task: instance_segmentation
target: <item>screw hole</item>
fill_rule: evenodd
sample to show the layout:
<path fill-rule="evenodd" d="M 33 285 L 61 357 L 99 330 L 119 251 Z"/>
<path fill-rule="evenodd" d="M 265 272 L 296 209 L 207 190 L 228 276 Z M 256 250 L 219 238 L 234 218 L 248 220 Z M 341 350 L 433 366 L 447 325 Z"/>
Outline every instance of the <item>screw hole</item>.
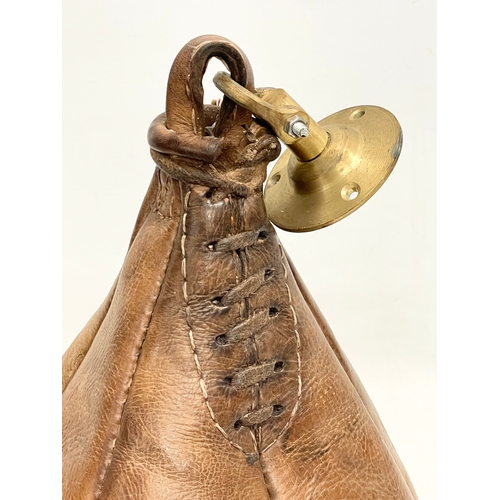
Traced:
<path fill-rule="evenodd" d="M 274 365 L 274 370 L 275 372 L 279 372 L 283 371 L 284 367 L 284 362 L 282 361 L 276 361 Z"/>
<path fill-rule="evenodd" d="M 355 183 L 351 183 L 344 186 L 341 191 L 341 197 L 346 201 L 352 201 L 356 199 L 359 195 L 361 189 L 359 185 Z"/>
<path fill-rule="evenodd" d="M 279 182 L 281 178 L 281 175 L 277 173 L 278 174 L 273 175 L 270 180 L 269 182 L 270 186 L 273 186 Z"/>
<path fill-rule="evenodd" d="M 366 111 L 362 110 L 359 109 L 355 111 L 350 115 L 350 120 L 356 120 L 364 116 Z"/>
<path fill-rule="evenodd" d="M 210 242 L 207 246 L 207 248 L 210 252 L 214 252 L 216 248 L 216 242 Z"/>

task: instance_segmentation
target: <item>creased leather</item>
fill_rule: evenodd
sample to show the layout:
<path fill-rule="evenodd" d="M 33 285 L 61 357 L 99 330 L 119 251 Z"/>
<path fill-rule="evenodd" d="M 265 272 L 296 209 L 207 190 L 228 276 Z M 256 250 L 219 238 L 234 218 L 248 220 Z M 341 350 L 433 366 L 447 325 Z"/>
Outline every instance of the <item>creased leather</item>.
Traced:
<path fill-rule="evenodd" d="M 201 500 L 250 499 L 381 499 L 416 500 L 415 492 L 369 398 L 282 247 L 266 213 L 261 191 L 268 163 L 279 155 L 280 146 L 275 136 L 252 118 L 250 113 L 227 102 L 220 108 L 202 107 L 201 78 L 210 57 L 222 57 L 242 84 L 253 89 L 252 70 L 240 49 L 226 39 L 210 35 L 192 40 L 178 55 L 169 78 L 167 112 L 152 123 L 149 136 L 156 169 L 133 232 L 131 244 L 117 281 L 105 302 L 63 358 L 63 499 L 197 499 Z"/>

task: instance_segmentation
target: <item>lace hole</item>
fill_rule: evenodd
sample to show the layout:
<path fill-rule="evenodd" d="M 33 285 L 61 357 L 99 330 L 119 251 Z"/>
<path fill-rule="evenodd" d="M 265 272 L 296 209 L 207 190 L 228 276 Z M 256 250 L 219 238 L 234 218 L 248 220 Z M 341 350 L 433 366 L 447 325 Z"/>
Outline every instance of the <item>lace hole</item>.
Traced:
<path fill-rule="evenodd" d="M 224 383 L 228 385 L 231 385 L 232 383 L 232 377 L 230 376 L 228 376 L 224 378 Z"/>
<path fill-rule="evenodd" d="M 277 416 L 284 412 L 284 408 L 282 405 L 276 404 L 277 405 L 273 405 L 273 416 Z"/>
<path fill-rule="evenodd" d="M 242 425 L 240 421 L 238 419 L 234 424 L 234 428 L 235 430 L 239 430 L 240 429 Z"/>
<path fill-rule="evenodd" d="M 271 278 L 274 273 L 274 270 L 272 269 L 266 269 L 264 273 L 264 279 L 267 280 Z"/>
<path fill-rule="evenodd" d="M 209 242 L 211 243 L 207 244 L 207 248 L 210 252 L 214 252 L 216 248 L 216 243 L 215 241 L 213 242 Z"/>
<path fill-rule="evenodd" d="M 264 231 L 260 231 L 258 235 L 258 241 L 263 241 L 268 238 L 269 235 L 268 232 Z"/>
<path fill-rule="evenodd" d="M 220 346 L 227 345 L 228 343 L 227 336 L 224 334 L 223 334 L 216 337 L 215 340 L 216 345 Z"/>
<path fill-rule="evenodd" d="M 218 307 L 222 307 L 222 296 L 218 296 L 220 297 L 215 297 L 215 298 L 211 300 L 212 304 L 213 304 Z"/>
<path fill-rule="evenodd" d="M 269 316 L 272 317 L 276 316 L 279 312 L 279 309 L 275 307 L 271 307 L 270 309 L 269 307 Z"/>
<path fill-rule="evenodd" d="M 276 361 L 274 365 L 274 372 L 280 372 L 284 370 L 284 362 L 282 361 Z"/>

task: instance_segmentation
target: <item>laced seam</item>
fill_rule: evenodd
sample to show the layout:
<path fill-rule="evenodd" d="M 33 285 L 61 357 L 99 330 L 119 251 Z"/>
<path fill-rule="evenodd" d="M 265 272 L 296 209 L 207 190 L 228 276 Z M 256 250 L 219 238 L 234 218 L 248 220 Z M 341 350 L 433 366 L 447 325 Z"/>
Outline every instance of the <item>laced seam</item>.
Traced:
<path fill-rule="evenodd" d="M 181 266 L 181 271 L 183 279 L 183 283 L 182 287 L 184 300 L 186 305 L 186 320 L 189 330 L 188 334 L 196 368 L 199 376 L 199 384 L 201 389 L 205 404 L 209 412 L 212 421 L 217 429 L 232 446 L 240 451 L 247 456 L 249 455 L 241 446 L 231 440 L 229 436 L 217 421 L 213 410 L 208 400 L 208 393 L 201 365 L 199 361 L 191 323 L 190 318 L 190 309 L 187 291 L 187 257 L 185 245 L 186 237 L 186 224 L 188 209 L 188 204 L 191 191 L 189 188 L 184 198 L 183 208 L 182 225 L 181 250 L 182 257 Z"/>
<path fill-rule="evenodd" d="M 277 373 L 283 371 L 283 361 L 269 360 L 246 367 L 236 372 L 225 380 L 235 389 L 241 389 L 258 385 Z M 261 310 L 235 326 L 226 334 L 220 335 L 214 340 L 217 345 L 231 345 L 252 337 L 258 331 L 268 324 L 273 316 L 279 311 L 275 308 Z M 220 306 L 227 306 L 241 301 L 254 293 L 274 275 L 274 268 L 265 268 L 250 276 L 236 285 L 223 296 L 215 298 L 215 303 Z M 252 427 L 263 423 L 272 417 L 281 414 L 283 410 L 282 405 L 268 405 L 258 407 L 239 418 L 235 424 L 235 428 L 242 426 Z M 236 242 L 241 244 L 250 240 L 254 245 L 260 237 L 267 238 L 267 233 L 260 231 L 249 231 L 242 233 L 243 237 L 233 235 L 208 245 L 211 250 L 220 249 L 220 242 L 223 241 L 227 250 L 236 251 L 242 249 L 237 247 Z M 258 454 L 257 444 L 255 440 L 255 434 L 252 430 L 251 435 Z"/>
<path fill-rule="evenodd" d="M 228 434 L 219 424 L 208 400 L 208 393 L 201 366 L 198 357 L 192 329 L 189 319 L 189 300 L 187 292 L 186 259 L 185 243 L 186 237 L 186 225 L 188 202 L 191 191 L 189 189 L 184 199 L 184 212 L 182 220 L 182 227 L 183 233 L 181 238 L 183 289 L 189 332 L 189 336 L 196 367 L 200 378 L 199 383 L 209 414 L 216 427 L 232 446 L 244 453 L 247 457 L 253 455 L 244 450 L 241 446 L 231 440 Z M 260 289 L 273 275 L 274 269 L 268 268 L 261 270 L 238 283 L 224 295 L 216 299 L 221 306 L 227 306 L 232 305 L 245 299 Z M 297 372 L 297 394 L 295 404 L 285 425 L 280 431 L 274 440 L 259 453 L 264 453 L 270 449 L 290 426 L 293 419 L 297 412 L 302 393 L 301 362 L 300 349 L 301 345 L 300 338 L 297 328 L 297 317 L 292 301 L 291 292 L 287 282 L 288 276 L 282 248 L 280 244 L 281 262 L 284 272 L 284 282 L 287 290 L 289 305 L 293 318 L 294 331 L 296 340 Z M 233 377 L 229 377 L 232 386 L 237 389 L 254 386 L 266 380 L 276 372 L 277 361 L 273 360 L 255 364 L 236 372 Z M 236 343 L 250 337 L 269 322 L 271 317 L 271 308 L 256 313 L 251 317 L 236 325 L 226 334 L 217 338 L 226 337 L 227 343 Z M 239 418 L 235 425 L 251 427 L 262 424 L 274 416 L 281 414 L 284 408 L 280 405 L 267 405 L 256 408 Z M 233 246 L 231 241 L 243 241 L 231 236 L 224 239 L 229 247 Z M 255 433 L 251 431 L 251 435 L 256 451 L 257 445 Z M 261 234 L 253 230 L 253 234 Z M 237 251 L 238 247 L 230 250 Z"/>
<path fill-rule="evenodd" d="M 207 165 L 211 172 L 204 172 L 197 166 L 192 166 L 183 161 L 181 166 L 177 164 L 166 155 L 152 151 L 153 158 L 161 169 L 174 178 L 186 184 L 195 184 L 224 189 L 232 192 L 235 196 L 246 197 L 252 192 L 243 184 L 232 182 L 220 177 L 213 166 Z M 182 221 L 181 251 L 182 255 L 181 269 L 183 278 L 183 295 L 186 305 L 186 317 L 189 330 L 189 337 L 203 397 L 211 418 L 215 426 L 231 445 L 247 456 L 253 456 L 232 440 L 220 425 L 209 402 L 207 388 L 198 355 L 189 316 L 190 316 L 189 298 L 187 293 L 186 252 L 185 246 L 188 203 L 191 192 L 190 187 L 184 198 L 184 210 Z M 274 269 L 268 267 L 244 279 L 223 295 L 213 300 L 217 305 L 225 307 L 245 300 L 259 290 L 273 275 Z M 261 453 L 268 451 L 290 426 L 292 420 L 297 412 L 302 393 L 300 338 L 297 328 L 297 317 L 292 302 L 291 293 L 287 281 L 288 275 L 284 259 L 283 249 L 280 244 L 281 262 L 285 276 L 284 280 L 288 295 L 290 309 L 292 313 L 297 349 L 297 379 L 298 385 L 296 401 L 287 422 L 275 438 Z M 271 308 L 256 313 L 242 322 L 237 324 L 226 334 L 218 337 L 226 338 L 228 345 L 250 338 L 267 324 L 271 318 L 271 309 L 276 313 L 276 308 Z M 275 367 L 276 361 L 268 361 L 250 366 L 235 373 L 231 379 L 231 385 L 237 389 L 257 385 L 266 380 L 276 372 Z M 208 245 L 210 251 L 239 251 L 255 244 L 262 238 L 267 238 L 267 232 L 254 230 L 231 235 Z M 238 425 L 252 427 L 263 423 L 283 411 L 283 406 L 275 404 L 258 407 L 244 415 L 237 421 Z M 257 443 L 255 433 L 250 433 L 257 452 Z"/>

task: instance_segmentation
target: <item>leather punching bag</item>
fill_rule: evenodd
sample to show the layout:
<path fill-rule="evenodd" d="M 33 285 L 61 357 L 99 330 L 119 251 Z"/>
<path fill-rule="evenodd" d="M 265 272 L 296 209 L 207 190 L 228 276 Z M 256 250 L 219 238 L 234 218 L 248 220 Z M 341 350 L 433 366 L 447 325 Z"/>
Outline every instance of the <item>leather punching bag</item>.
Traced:
<path fill-rule="evenodd" d="M 234 80 L 253 91 L 252 68 L 239 48 L 223 37 L 201 36 L 188 43 L 175 58 L 168 82 L 166 114 L 160 115 L 151 125 L 148 136 L 156 168 L 133 232 L 130 247 L 111 293 L 63 356 L 63 496 L 64 500 L 255 499 L 303 500 L 307 499 L 416 500 L 413 487 L 368 396 L 279 241 L 267 215 L 262 194 L 267 164 L 279 155 L 280 145 L 274 133 L 255 120 L 250 112 L 225 98 L 220 106 L 203 106 L 202 77 L 211 56 L 224 60 Z"/>

